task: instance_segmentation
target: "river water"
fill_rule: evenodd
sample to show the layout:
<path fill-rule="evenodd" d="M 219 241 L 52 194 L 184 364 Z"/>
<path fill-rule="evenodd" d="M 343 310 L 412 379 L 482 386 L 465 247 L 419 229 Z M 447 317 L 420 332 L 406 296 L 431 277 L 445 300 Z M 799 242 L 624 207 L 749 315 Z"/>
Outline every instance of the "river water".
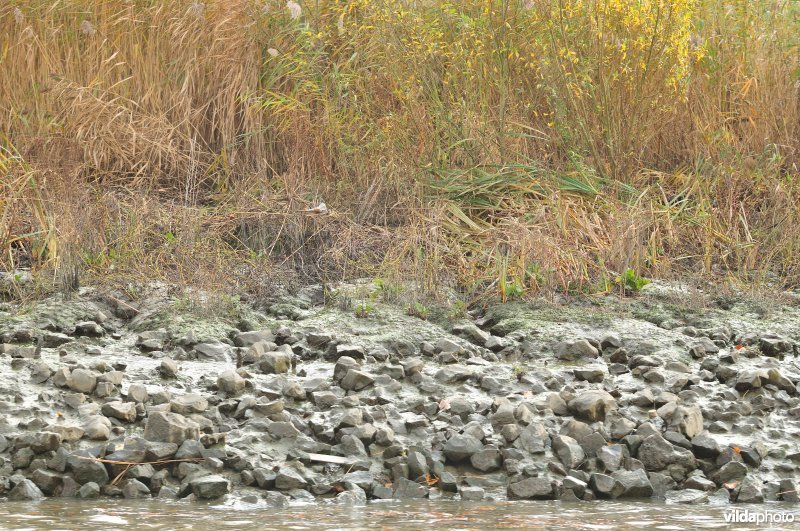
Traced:
<path fill-rule="evenodd" d="M 362 507 L 318 504 L 277 509 L 256 508 L 244 505 L 220 505 L 183 502 L 107 500 L 97 501 L 83 501 L 51 499 L 36 503 L 0 502 L 0 529 L 19 530 L 130 529 L 148 530 L 307 529 L 383 529 L 387 530 L 456 529 L 491 529 L 614 530 L 638 529 L 686 530 L 701 529 L 800 529 L 800 507 L 784 504 L 715 507 L 705 506 L 667 505 L 662 503 L 598 502 L 574 504 L 564 504 L 559 502 L 467 503 L 441 501 L 429 502 L 374 502 Z M 792 514 L 798 523 L 768 524 L 726 523 L 725 514 L 746 509 L 752 513 Z"/>

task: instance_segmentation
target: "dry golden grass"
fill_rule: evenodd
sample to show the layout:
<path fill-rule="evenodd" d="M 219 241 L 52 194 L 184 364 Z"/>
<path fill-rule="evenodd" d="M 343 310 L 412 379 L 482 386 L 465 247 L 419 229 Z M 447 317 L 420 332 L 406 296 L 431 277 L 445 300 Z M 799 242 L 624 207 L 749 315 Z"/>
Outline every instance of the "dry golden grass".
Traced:
<path fill-rule="evenodd" d="M 452 286 L 469 294 L 512 295 L 556 290 L 599 293 L 612 289 L 616 275 L 630 268 L 650 277 L 730 275 L 752 284 L 776 274 L 786 286 L 800 281 L 800 183 L 800 115 L 797 7 L 794 2 L 737 0 L 721 6 L 709 0 L 484 0 L 416 2 L 408 0 L 325 0 L 288 5 L 279 0 L 55 0 L 28 0 L 0 5 L 0 262 L 5 270 L 32 266 L 45 286 L 74 287 L 81 275 L 96 280 L 160 279 L 230 291 L 263 291 L 276 284 L 313 279 L 327 281 L 366 276 L 417 280 L 430 293 Z M 324 200 L 330 214 L 316 217 L 305 211 Z"/>

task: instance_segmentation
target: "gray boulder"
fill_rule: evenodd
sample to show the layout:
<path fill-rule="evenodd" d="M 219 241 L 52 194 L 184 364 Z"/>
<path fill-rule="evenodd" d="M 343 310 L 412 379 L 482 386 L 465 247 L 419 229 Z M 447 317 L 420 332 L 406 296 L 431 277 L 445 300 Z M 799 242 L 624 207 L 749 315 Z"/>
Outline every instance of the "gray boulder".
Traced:
<path fill-rule="evenodd" d="M 227 494 L 230 489 L 230 482 L 226 479 L 218 475 L 208 475 L 190 481 L 190 485 L 193 493 L 198 499 L 215 499 Z"/>
<path fill-rule="evenodd" d="M 533 477 L 509 484 L 507 490 L 507 495 L 509 499 L 553 499 L 555 495 L 555 489 L 550 479 L 542 477 Z"/>
<path fill-rule="evenodd" d="M 599 352 L 586 338 L 571 342 L 560 342 L 553 346 L 553 351 L 558 359 L 568 361 L 576 361 L 585 358 L 589 358 L 593 359 L 599 357 Z"/>
<path fill-rule="evenodd" d="M 483 443 L 472 435 L 462 434 L 451 437 L 444 445 L 443 452 L 449 462 L 457 463 L 465 461 L 469 459 L 476 453 L 483 449 Z"/>
<path fill-rule="evenodd" d="M 653 496 L 654 490 L 645 470 L 638 469 L 629 471 L 625 470 L 619 470 L 612 473 L 612 477 L 623 486 L 623 491 L 619 497 L 632 498 L 649 498 Z"/>
<path fill-rule="evenodd" d="M 617 406 L 616 400 L 607 392 L 599 390 L 588 390 L 580 393 L 573 399 L 569 403 L 569 408 L 576 418 L 589 422 L 604 421 L 606 414 L 616 410 Z"/>
<path fill-rule="evenodd" d="M 8 499 L 12 501 L 33 500 L 39 500 L 45 497 L 44 493 L 30 480 L 26 479 L 22 479 L 8 494 Z"/>
<path fill-rule="evenodd" d="M 199 437 L 200 429 L 199 425 L 193 421 L 183 416 L 176 413 L 160 412 L 151 412 L 147 419 L 144 432 L 144 438 L 150 441 L 163 442 L 179 444 L 188 439 L 196 439 Z"/>

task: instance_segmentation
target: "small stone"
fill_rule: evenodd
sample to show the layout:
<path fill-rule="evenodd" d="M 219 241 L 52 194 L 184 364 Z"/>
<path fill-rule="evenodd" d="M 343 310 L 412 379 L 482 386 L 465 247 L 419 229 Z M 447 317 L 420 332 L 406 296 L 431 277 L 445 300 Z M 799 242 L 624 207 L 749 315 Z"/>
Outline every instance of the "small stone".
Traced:
<path fill-rule="evenodd" d="M 277 439 L 290 438 L 297 438 L 301 433 L 294 426 L 291 422 L 272 422 L 267 428 L 268 433 Z"/>

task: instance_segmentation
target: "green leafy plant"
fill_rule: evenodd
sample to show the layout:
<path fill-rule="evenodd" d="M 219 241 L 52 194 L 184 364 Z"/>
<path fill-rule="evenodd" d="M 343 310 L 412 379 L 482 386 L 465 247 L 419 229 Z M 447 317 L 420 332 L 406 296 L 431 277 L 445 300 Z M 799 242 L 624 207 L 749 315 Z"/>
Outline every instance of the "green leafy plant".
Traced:
<path fill-rule="evenodd" d="M 638 275 L 635 270 L 629 268 L 621 275 L 615 278 L 615 282 L 627 293 L 636 293 L 642 290 L 647 285 L 651 283 L 651 280 Z"/>
<path fill-rule="evenodd" d="M 411 316 L 417 317 L 426 321 L 429 315 L 429 310 L 424 304 L 417 302 L 413 302 L 407 309 L 407 314 Z"/>
<path fill-rule="evenodd" d="M 455 300 L 452 304 L 448 315 L 450 319 L 461 319 L 467 317 L 467 306 L 465 302 L 461 300 Z"/>
<path fill-rule="evenodd" d="M 375 308 L 373 302 L 365 299 L 360 302 L 356 305 L 355 312 L 355 316 L 358 318 L 367 318 L 373 316 L 375 312 Z"/>
<path fill-rule="evenodd" d="M 517 380 L 519 380 L 527 374 L 527 368 L 522 365 L 518 363 L 512 366 L 512 370 L 514 375 Z"/>

